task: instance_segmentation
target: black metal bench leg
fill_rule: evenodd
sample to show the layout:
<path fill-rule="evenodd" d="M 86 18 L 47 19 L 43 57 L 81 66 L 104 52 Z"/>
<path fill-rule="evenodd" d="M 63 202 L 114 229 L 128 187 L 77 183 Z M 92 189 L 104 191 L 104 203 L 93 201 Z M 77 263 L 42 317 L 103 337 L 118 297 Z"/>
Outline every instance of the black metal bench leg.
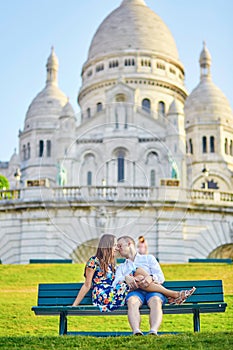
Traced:
<path fill-rule="evenodd" d="M 60 315 L 59 331 L 59 335 L 66 335 L 67 333 L 67 314 L 65 312 L 61 312 Z"/>
<path fill-rule="evenodd" d="M 195 309 L 197 310 L 194 310 L 193 316 L 194 332 L 200 332 L 200 314 L 199 310 Z"/>

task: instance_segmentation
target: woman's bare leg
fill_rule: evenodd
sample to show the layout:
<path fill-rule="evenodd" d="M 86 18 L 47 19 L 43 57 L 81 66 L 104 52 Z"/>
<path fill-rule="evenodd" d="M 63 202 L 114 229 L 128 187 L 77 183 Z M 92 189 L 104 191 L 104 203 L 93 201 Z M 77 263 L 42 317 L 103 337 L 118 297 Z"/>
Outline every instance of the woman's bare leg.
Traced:
<path fill-rule="evenodd" d="M 156 283 L 157 282 L 152 282 L 149 286 L 145 288 L 140 288 L 148 292 L 158 292 L 166 296 L 166 297 L 170 297 L 175 299 L 180 297 L 180 292 L 167 289 L 161 285 Z M 135 278 L 139 281 L 144 278 L 150 275 L 142 268 L 137 268 L 136 272 L 134 274 Z"/>

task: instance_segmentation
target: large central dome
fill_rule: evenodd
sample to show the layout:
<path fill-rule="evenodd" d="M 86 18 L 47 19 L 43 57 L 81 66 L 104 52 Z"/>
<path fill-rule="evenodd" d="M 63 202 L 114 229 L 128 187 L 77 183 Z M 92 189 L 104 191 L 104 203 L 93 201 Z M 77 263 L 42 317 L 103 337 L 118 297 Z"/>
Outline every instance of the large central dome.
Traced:
<path fill-rule="evenodd" d="M 169 57 L 175 60 L 179 60 L 177 47 L 170 31 L 160 17 L 149 8 L 148 8 L 143 0 L 124 0 L 119 7 L 115 10 L 102 22 L 94 36 L 89 49 L 88 60 L 114 52 L 115 54 L 120 51 L 132 51 L 136 50 L 141 51 L 147 51 L 164 56 Z"/>

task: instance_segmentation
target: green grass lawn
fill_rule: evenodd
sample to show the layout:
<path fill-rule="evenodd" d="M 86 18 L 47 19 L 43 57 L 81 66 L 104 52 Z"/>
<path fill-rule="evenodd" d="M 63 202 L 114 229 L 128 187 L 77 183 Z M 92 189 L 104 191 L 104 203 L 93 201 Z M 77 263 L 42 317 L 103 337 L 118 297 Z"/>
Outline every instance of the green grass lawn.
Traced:
<path fill-rule="evenodd" d="M 151 349 L 156 342 L 156 349 L 218 349 L 229 349 L 233 347 L 232 339 L 233 331 L 233 266 L 228 264 L 194 264 L 162 265 L 166 280 L 223 279 L 225 300 L 228 304 L 226 313 L 201 314 L 201 334 L 193 334 L 193 328 L 192 315 L 165 315 L 160 331 L 165 332 L 184 332 L 184 334 L 176 335 L 165 335 L 152 339 L 148 337 L 137 338 L 133 337 L 121 337 L 104 339 L 104 348 L 102 339 L 90 337 L 58 337 L 58 317 L 40 316 L 35 316 L 31 310 L 32 306 L 37 304 L 37 287 L 39 283 L 60 282 L 70 282 L 83 281 L 83 264 L 59 264 L 55 265 L 37 264 L 33 265 L 0 265 L 0 349 L 93 349 L 123 349 L 127 338 L 127 348 Z M 69 330 L 94 331 L 98 330 L 103 331 L 130 331 L 126 316 L 96 317 L 69 317 Z M 142 330 L 146 332 L 149 328 L 148 321 L 148 316 L 142 316 Z"/>

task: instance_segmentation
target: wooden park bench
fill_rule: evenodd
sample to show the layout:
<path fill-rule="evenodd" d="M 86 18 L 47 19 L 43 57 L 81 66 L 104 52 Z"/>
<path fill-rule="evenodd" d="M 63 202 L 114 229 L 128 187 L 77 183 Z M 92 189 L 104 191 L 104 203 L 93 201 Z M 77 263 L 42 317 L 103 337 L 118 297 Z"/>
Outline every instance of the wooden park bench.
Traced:
<path fill-rule="evenodd" d="M 30 259 L 29 262 L 31 264 L 63 264 L 72 263 L 72 259 Z"/>
<path fill-rule="evenodd" d="M 32 307 L 32 311 L 37 315 L 48 316 L 59 316 L 60 320 L 59 325 L 59 335 L 81 335 L 104 336 L 130 335 L 130 332 L 68 332 L 68 316 L 97 316 L 104 317 L 108 316 L 127 315 L 127 306 L 122 307 L 113 312 L 101 313 L 98 308 L 92 305 L 91 294 L 91 289 L 87 294 L 79 306 L 73 307 L 71 306 L 75 298 L 83 283 L 59 283 L 55 284 L 39 284 L 38 291 L 38 305 Z M 163 307 L 163 314 L 193 314 L 193 320 L 194 332 L 200 332 L 200 313 L 224 312 L 227 306 L 224 300 L 223 288 L 221 280 L 201 280 L 197 281 L 174 281 L 164 282 L 165 287 L 175 290 L 191 289 L 195 285 L 196 291 L 183 305 L 173 305 L 165 304 Z M 141 307 L 141 314 L 149 314 L 149 309 L 146 305 Z"/>
<path fill-rule="evenodd" d="M 189 263 L 226 263 L 230 264 L 232 263 L 232 259 L 228 258 L 222 259 L 224 258 L 206 258 L 202 259 L 194 258 L 190 258 L 189 261 Z"/>

